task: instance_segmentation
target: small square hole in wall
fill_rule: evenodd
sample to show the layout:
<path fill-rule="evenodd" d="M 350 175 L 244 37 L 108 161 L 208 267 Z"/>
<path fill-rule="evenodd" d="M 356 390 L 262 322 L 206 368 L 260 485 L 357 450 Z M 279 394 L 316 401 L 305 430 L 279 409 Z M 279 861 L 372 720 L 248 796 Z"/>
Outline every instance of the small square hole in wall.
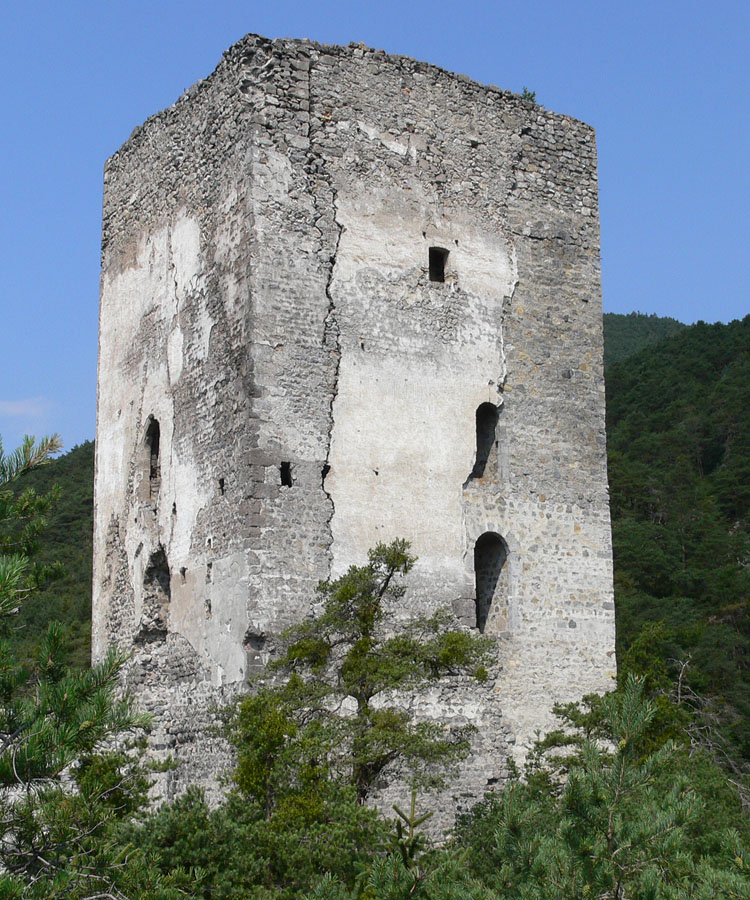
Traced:
<path fill-rule="evenodd" d="M 443 248 L 437 247 L 429 247 L 429 280 L 432 282 L 445 282 L 445 270 L 449 251 Z"/>

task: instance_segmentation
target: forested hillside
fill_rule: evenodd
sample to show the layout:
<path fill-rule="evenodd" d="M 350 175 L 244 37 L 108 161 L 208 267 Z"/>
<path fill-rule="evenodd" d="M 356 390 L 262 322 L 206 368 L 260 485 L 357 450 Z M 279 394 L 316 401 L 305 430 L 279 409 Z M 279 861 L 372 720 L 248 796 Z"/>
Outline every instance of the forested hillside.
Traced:
<path fill-rule="evenodd" d="M 654 314 L 649 315 L 637 312 L 626 314 L 604 313 L 604 363 L 605 373 L 614 364 L 636 353 L 645 347 L 654 344 L 686 327 L 683 323 L 668 317 L 660 317 Z"/>
<path fill-rule="evenodd" d="M 664 679 L 674 677 L 683 663 L 686 684 L 702 696 L 720 701 L 716 710 L 745 760 L 750 754 L 750 317 L 726 325 L 698 323 L 612 367 L 607 374 L 607 423 L 615 563 L 619 662 L 660 672 Z"/>
<path fill-rule="evenodd" d="M 94 443 L 89 441 L 75 447 L 46 466 L 29 471 L 21 480 L 19 490 L 30 488 L 43 495 L 58 485 L 59 495 L 48 517 L 48 524 L 39 542 L 37 561 L 43 564 L 59 563 L 61 571 L 31 594 L 20 610 L 14 636 L 19 655 L 25 659 L 32 655 L 50 621 L 58 621 L 66 625 L 74 665 L 88 666 L 90 654 L 90 623 L 92 560 Z"/>

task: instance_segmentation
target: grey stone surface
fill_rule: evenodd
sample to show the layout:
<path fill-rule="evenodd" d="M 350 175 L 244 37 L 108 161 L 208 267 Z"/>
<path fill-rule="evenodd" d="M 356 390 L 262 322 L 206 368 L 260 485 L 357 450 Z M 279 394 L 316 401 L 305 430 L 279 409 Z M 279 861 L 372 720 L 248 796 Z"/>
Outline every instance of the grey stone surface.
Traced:
<path fill-rule="evenodd" d="M 160 786 L 166 796 L 197 780 L 213 791 L 229 752 L 210 732 L 216 710 L 267 660 L 276 633 L 310 613 L 317 582 L 362 561 L 376 541 L 407 537 L 418 557 L 401 616 L 451 606 L 465 628 L 477 627 L 475 544 L 490 531 L 479 553 L 481 626 L 496 638 L 497 660 L 489 684 L 447 680 L 414 701 L 416 715 L 477 724 L 474 752 L 451 791 L 475 796 L 503 780 L 509 755 L 520 761 L 537 732 L 551 725 L 550 705 L 611 687 L 615 672 L 610 530 L 606 474 L 596 155 L 592 128 L 501 91 L 416 61 L 355 45 L 338 47 L 248 36 L 228 50 L 214 73 L 138 129 L 105 166 L 96 477 L 93 655 L 99 659 L 111 642 L 134 650 L 127 678 L 141 705 L 155 714 L 152 754 L 174 754 L 181 764 Z M 497 407 L 494 437 L 477 457 L 477 408 Z M 444 251 L 430 266 L 430 247 Z"/>

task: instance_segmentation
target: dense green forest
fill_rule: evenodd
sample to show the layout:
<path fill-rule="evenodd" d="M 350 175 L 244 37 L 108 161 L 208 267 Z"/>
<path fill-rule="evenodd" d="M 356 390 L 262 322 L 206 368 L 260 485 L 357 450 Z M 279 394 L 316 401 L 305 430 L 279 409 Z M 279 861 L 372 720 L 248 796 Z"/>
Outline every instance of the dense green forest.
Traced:
<path fill-rule="evenodd" d="M 750 317 L 726 325 L 697 323 L 613 366 L 607 373 L 607 423 L 617 605 L 618 657 L 621 666 L 639 666 L 668 681 L 684 666 L 684 684 L 705 700 L 715 701 L 712 711 L 740 757 L 750 759 L 750 368 Z"/>
<path fill-rule="evenodd" d="M 19 490 L 31 488 L 41 495 L 58 488 L 55 501 L 47 516 L 47 524 L 39 543 L 36 559 L 47 566 L 59 562 L 60 571 L 34 591 L 20 610 L 15 638 L 19 655 L 26 660 L 32 655 L 50 621 L 58 621 L 66 626 L 75 665 L 86 666 L 90 657 L 90 624 L 93 524 L 94 442 L 87 441 L 54 460 L 48 465 L 31 470 L 19 480 Z"/>
<path fill-rule="evenodd" d="M 672 318 L 633 312 L 628 314 L 605 313 L 603 318 L 604 330 L 604 363 L 605 373 L 614 364 L 636 353 L 646 347 L 654 344 L 686 327 L 683 323 Z"/>
<path fill-rule="evenodd" d="M 103 668 L 78 672 L 88 655 L 93 447 L 90 442 L 11 481 L 17 504 L 0 503 L 0 518 L 49 520 L 45 537 L 27 539 L 27 553 L 41 563 L 63 562 L 65 572 L 28 594 L 18 614 L 2 571 L 14 564 L 0 555 L 0 626 L 10 617 L 0 655 L 4 744 L 0 746 L 0 897 L 87 897 L 366 900 L 560 900 L 641 900 L 750 899 L 750 819 L 747 815 L 750 744 L 750 318 L 726 324 L 683 326 L 674 320 L 636 314 L 605 317 L 607 420 L 614 550 L 619 686 L 607 699 L 592 697 L 556 710 L 564 728 L 539 742 L 523 773 L 460 814 L 452 837 L 441 847 L 430 846 L 421 827 L 429 819 L 420 794 L 381 814 L 363 804 L 382 764 L 412 773 L 415 785 L 438 784 L 465 755 L 467 735 L 421 731 L 394 707 L 379 708 L 362 694 L 354 718 L 332 719 L 319 698 L 355 697 L 362 682 L 385 694 L 409 683 L 418 691 L 451 655 L 449 667 L 482 678 L 485 646 L 438 623 L 420 627 L 420 640 L 372 628 L 381 613 L 371 606 L 383 583 L 400 592 L 412 562 L 405 544 L 376 548 L 369 565 L 323 587 L 327 607 L 321 618 L 287 632 L 274 687 L 260 686 L 224 713 L 225 733 L 238 755 L 224 804 L 212 810 L 197 789 L 153 811 L 146 798 L 149 775 L 134 748 L 112 739 L 143 724 L 127 705 L 115 710 L 112 689 L 120 660 L 112 657 Z M 21 499 L 29 485 L 42 493 L 60 484 L 56 507 Z M 57 774 L 73 760 L 74 796 L 58 785 Z M 72 640 L 45 626 L 52 617 L 67 623 Z M 31 660 L 40 647 L 32 679 L 13 657 Z M 20 781 L 34 790 L 2 794 Z M 93 752 L 107 733 L 109 751 Z"/>

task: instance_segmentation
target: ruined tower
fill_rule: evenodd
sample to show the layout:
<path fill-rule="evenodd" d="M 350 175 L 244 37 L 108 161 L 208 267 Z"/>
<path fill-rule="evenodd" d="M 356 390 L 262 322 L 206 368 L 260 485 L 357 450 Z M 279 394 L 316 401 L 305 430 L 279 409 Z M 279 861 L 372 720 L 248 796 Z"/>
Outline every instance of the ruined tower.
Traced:
<path fill-rule="evenodd" d="M 550 725 L 550 704 L 611 687 L 615 664 L 610 532 L 606 475 L 596 159 L 593 129 L 491 86 L 383 51 L 248 36 L 225 53 L 215 72 L 137 130 L 105 166 L 96 481 L 93 654 L 98 659 L 112 641 L 134 651 L 126 677 L 141 706 L 155 713 L 152 752 L 176 755 L 175 786 L 215 776 L 226 750 L 209 731 L 214 705 L 233 693 L 263 664 L 276 633 L 310 613 L 317 582 L 365 560 L 368 547 L 405 536 L 418 557 L 404 602 L 404 616 L 450 606 L 465 625 L 497 637 L 498 669 L 488 685 L 444 683 L 420 699 L 418 713 L 477 724 L 475 751 L 458 785 L 476 794 L 502 777 L 508 754 L 522 755 L 537 730 Z"/>

